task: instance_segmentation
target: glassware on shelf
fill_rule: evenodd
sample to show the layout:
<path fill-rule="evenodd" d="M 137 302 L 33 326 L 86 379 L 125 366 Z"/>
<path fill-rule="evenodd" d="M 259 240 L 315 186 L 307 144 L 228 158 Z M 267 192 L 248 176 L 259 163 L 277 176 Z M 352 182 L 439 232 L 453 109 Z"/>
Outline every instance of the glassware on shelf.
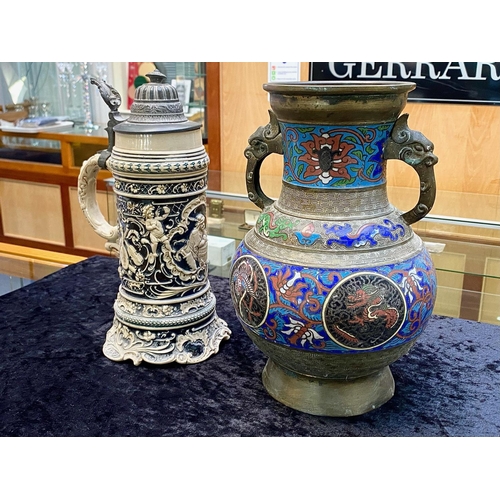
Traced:
<path fill-rule="evenodd" d="M 39 116 L 39 106 L 37 97 L 33 97 L 29 99 L 28 112 L 28 118 L 33 118 Z"/>
<path fill-rule="evenodd" d="M 69 81 L 69 71 L 68 67 L 69 63 L 65 62 L 57 62 L 56 65 L 60 91 L 59 96 L 61 106 L 62 114 L 68 114 L 68 108 L 71 95 Z"/>
<path fill-rule="evenodd" d="M 57 67 L 61 92 L 60 94 L 61 100 L 62 114 L 67 116 L 74 121 L 81 120 L 83 112 L 79 103 L 78 80 L 78 76 L 75 72 L 75 63 L 71 62 L 57 62 Z"/>
<path fill-rule="evenodd" d="M 39 107 L 39 116 L 43 117 L 47 117 L 50 116 L 50 103 L 45 101 L 44 102 L 40 102 Z"/>
<path fill-rule="evenodd" d="M 94 130 L 99 127 L 93 124 L 92 119 L 92 115 L 90 97 L 90 77 L 88 63 L 86 62 L 81 62 L 80 67 L 82 87 L 83 108 L 84 114 L 84 119 L 82 127 L 87 130 Z"/>

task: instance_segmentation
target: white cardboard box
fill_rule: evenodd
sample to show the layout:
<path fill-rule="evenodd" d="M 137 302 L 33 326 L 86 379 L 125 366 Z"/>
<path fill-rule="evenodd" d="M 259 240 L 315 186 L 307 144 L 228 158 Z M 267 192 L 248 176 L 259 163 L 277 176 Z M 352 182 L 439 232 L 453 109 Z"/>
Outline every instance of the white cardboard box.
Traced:
<path fill-rule="evenodd" d="M 212 265 L 221 267 L 230 262 L 235 252 L 235 240 L 233 239 L 210 235 L 208 235 L 208 256 L 209 264 Z"/>

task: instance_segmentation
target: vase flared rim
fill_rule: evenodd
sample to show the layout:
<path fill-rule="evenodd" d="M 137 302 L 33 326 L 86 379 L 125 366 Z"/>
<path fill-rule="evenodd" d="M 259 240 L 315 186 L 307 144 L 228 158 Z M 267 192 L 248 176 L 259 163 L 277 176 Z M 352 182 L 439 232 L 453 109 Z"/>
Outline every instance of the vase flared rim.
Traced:
<path fill-rule="evenodd" d="M 344 81 L 300 81 L 272 83 L 267 83 L 263 85 L 264 90 L 270 93 L 294 95 L 348 95 L 371 94 L 392 94 L 407 93 L 415 89 L 416 84 L 412 82 L 388 81 L 360 81 L 346 80 Z"/>

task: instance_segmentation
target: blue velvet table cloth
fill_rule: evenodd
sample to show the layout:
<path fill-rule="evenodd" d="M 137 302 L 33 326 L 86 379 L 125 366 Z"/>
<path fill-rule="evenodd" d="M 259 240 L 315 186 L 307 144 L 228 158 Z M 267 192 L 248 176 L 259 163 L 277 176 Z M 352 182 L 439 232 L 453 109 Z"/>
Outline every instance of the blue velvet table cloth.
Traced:
<path fill-rule="evenodd" d="M 383 406 L 365 415 L 347 418 L 321 417 L 305 414 L 282 405 L 269 396 L 262 385 L 260 377 L 267 358 L 252 344 L 237 321 L 231 301 L 227 279 L 211 276 L 210 281 L 217 300 L 218 313 L 232 329 L 232 339 L 222 342 L 220 352 L 200 364 L 152 366 L 145 363 L 135 367 L 130 361 L 116 363 L 102 355 L 102 346 L 113 317 L 113 305 L 119 285 L 116 258 L 96 256 L 60 270 L 45 278 L 0 298 L 2 346 L 0 350 L 0 436 L 385 436 L 500 436 L 500 326 L 434 315 L 411 352 L 391 366 L 396 384 L 395 396 Z"/>

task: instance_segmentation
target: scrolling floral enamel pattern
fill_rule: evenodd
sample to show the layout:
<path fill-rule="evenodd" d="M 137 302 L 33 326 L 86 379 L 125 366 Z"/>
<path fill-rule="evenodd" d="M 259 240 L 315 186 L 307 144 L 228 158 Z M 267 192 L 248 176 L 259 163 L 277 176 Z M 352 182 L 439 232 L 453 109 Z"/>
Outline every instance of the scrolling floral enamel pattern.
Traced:
<path fill-rule="evenodd" d="M 436 289 L 432 263 L 426 253 L 399 264 L 373 268 L 335 270 L 291 265 L 285 266 L 269 259 L 257 261 L 243 245 L 235 257 L 231 280 L 231 291 L 238 315 L 251 331 L 269 341 L 308 351 L 320 351 L 336 353 L 346 353 L 358 350 L 375 350 L 392 347 L 412 339 L 421 333 L 431 315 Z"/>
<path fill-rule="evenodd" d="M 381 162 L 383 146 L 389 136 L 391 129 L 391 124 L 382 124 L 359 127 L 342 127 L 308 126 L 285 123 L 281 124 L 282 134 L 287 145 L 284 149 L 284 170 L 283 181 L 304 187 L 357 187 L 381 184 L 384 180 Z"/>

